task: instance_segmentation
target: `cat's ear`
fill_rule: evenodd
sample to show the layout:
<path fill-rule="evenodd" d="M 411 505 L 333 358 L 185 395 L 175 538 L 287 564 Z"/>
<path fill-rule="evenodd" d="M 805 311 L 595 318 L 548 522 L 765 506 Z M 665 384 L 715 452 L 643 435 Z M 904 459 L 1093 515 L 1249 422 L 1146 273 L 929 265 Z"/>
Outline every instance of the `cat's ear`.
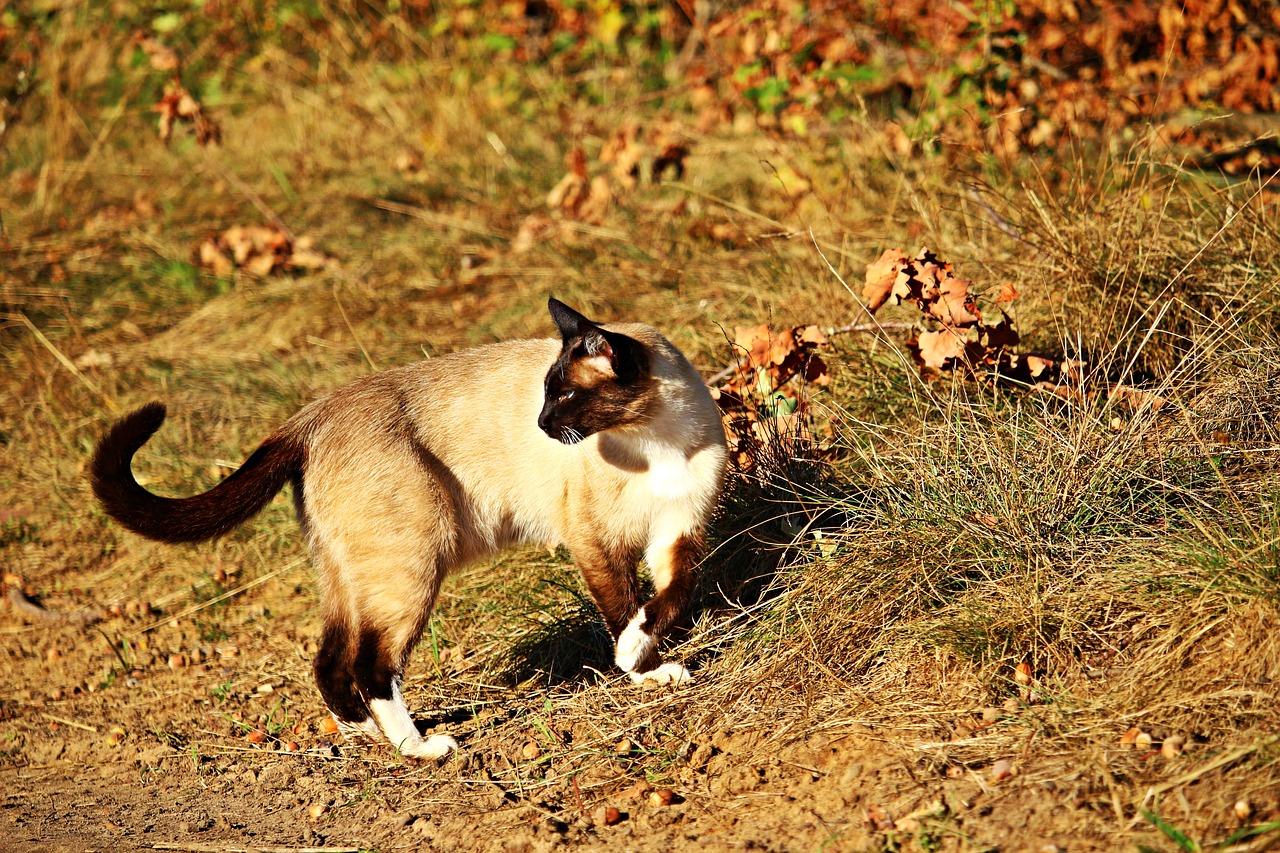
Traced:
<path fill-rule="evenodd" d="M 583 349 L 588 356 L 605 358 L 612 361 L 615 353 L 610 339 L 614 337 L 580 313 L 553 297 L 548 300 L 548 307 L 552 318 L 565 344 L 578 339 L 582 341 Z"/>
<path fill-rule="evenodd" d="M 567 342 L 578 337 L 584 337 L 587 332 L 593 330 L 598 331 L 598 326 L 583 315 L 551 296 L 548 301 L 548 308 L 552 319 L 561 335 L 563 341 Z"/>
<path fill-rule="evenodd" d="M 627 336 L 606 330 L 580 313 L 552 297 L 547 301 L 550 314 L 566 345 L 575 340 L 581 340 L 582 350 L 588 358 L 600 359 L 601 373 L 610 372 L 623 381 L 633 381 L 648 374 L 648 359 L 641 344 Z"/>

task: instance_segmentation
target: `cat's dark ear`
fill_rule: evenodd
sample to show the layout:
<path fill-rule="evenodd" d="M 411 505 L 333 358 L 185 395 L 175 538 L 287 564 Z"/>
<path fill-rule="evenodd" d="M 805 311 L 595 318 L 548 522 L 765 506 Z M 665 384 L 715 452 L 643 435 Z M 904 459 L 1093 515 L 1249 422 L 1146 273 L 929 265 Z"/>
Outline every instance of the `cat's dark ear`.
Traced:
<path fill-rule="evenodd" d="M 552 318 L 558 329 L 565 344 L 581 339 L 583 351 L 589 356 L 600 356 L 612 360 L 614 356 L 614 348 L 610 340 L 612 336 L 586 317 L 553 297 L 548 300 L 548 307 Z"/>
<path fill-rule="evenodd" d="M 548 301 L 548 308 L 552 319 L 561 335 L 563 341 L 567 342 L 575 338 L 584 336 L 588 330 L 598 330 L 598 326 L 583 315 L 555 298 L 551 296 Z"/>

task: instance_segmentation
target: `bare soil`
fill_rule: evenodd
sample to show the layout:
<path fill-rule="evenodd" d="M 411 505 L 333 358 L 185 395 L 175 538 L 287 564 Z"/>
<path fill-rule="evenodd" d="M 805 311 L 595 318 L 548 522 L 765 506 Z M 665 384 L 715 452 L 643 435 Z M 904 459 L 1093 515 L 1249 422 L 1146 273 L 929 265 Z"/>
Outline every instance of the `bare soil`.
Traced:
<path fill-rule="evenodd" d="M 94 622 L 75 619 L 90 598 L 88 586 L 45 601 L 50 618 L 7 600 L 3 615 L 5 670 L 12 690 L 0 708 L 3 849 L 66 850 L 417 849 L 471 851 L 541 850 L 564 846 L 653 851 L 676 849 L 849 850 L 892 849 L 1110 850 L 1129 845 L 1133 821 L 1117 825 L 1115 836 L 1096 830 L 1125 785 L 1098 791 L 1034 756 L 1029 732 L 1005 779 L 1000 766 L 968 769 L 931 760 L 924 734 L 841 718 L 813 720 L 800 706 L 814 698 L 795 690 L 796 714 L 779 729 L 752 727 L 746 708 L 707 708 L 701 682 L 677 691 L 634 687 L 606 672 L 548 687 L 486 684 L 459 649 L 432 675 L 432 653 L 420 649 L 405 695 L 427 729 L 448 730 L 460 740 L 461 751 L 438 764 L 416 764 L 383 745 L 353 744 L 323 730 L 326 716 L 310 678 L 308 660 L 314 637 L 313 603 L 300 567 L 259 584 L 224 612 L 222 625 L 240 623 L 227 637 L 202 638 L 200 614 L 171 618 L 130 603 Z M 990 707 L 961 738 L 982 739 L 983 727 L 1017 729 L 1015 716 Z M 1129 763 L 1134 777 L 1167 778 L 1170 763 L 1153 750 Z"/>

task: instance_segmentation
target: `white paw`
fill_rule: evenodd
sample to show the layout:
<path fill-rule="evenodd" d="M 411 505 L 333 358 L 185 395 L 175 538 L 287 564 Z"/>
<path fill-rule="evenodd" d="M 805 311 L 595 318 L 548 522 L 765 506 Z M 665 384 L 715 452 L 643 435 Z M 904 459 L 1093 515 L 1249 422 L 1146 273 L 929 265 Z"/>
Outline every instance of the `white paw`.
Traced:
<path fill-rule="evenodd" d="M 649 681 L 662 685 L 673 685 L 677 686 L 692 683 L 693 677 L 685 667 L 676 663 L 665 663 L 652 670 L 642 673 L 628 672 L 634 683 L 638 684 Z"/>
<path fill-rule="evenodd" d="M 620 634 L 617 642 L 615 660 L 616 664 L 623 670 L 630 672 L 648 655 L 654 644 L 654 638 L 645 632 L 641 626 L 645 620 L 645 610 L 641 608 Z"/>
<path fill-rule="evenodd" d="M 352 722 L 340 720 L 334 717 L 339 730 L 345 738 L 352 740 L 359 740 L 366 739 L 377 741 L 382 740 L 382 733 L 375 720 L 371 717 L 359 722 Z"/>
<path fill-rule="evenodd" d="M 406 740 L 396 746 L 402 754 L 408 757 L 427 760 L 437 760 L 458 749 L 458 745 L 455 739 L 446 735 L 434 735 L 425 739 L 418 738 L 414 743 Z"/>

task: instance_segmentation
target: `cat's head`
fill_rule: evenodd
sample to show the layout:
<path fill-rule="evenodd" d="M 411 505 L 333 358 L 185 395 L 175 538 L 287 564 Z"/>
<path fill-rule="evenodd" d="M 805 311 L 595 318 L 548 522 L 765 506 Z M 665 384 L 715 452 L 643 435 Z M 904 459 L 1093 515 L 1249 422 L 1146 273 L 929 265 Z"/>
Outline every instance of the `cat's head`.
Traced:
<path fill-rule="evenodd" d="M 628 336 L 609 331 L 552 297 L 547 304 L 562 339 L 562 351 L 545 376 L 543 405 L 537 425 L 549 436 L 566 444 L 577 443 L 591 434 L 647 421 L 657 393 L 651 374 L 650 354 L 644 344 Z"/>

